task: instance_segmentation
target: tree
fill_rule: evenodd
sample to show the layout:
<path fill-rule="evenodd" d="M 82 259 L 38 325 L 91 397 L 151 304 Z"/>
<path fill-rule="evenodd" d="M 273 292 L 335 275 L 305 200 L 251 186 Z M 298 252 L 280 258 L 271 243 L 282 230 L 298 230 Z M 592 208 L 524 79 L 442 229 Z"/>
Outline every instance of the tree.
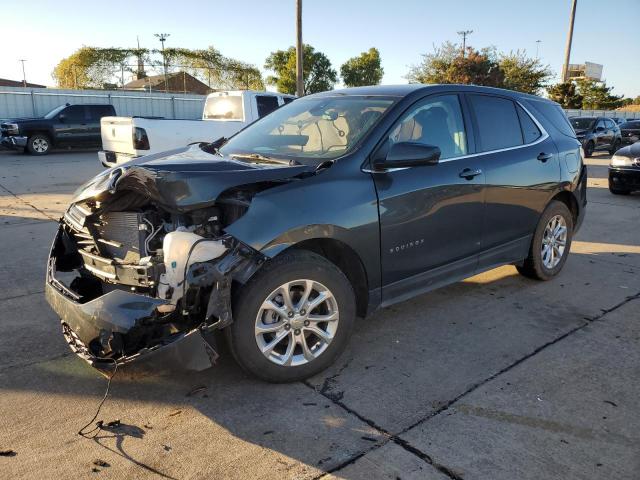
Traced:
<path fill-rule="evenodd" d="M 331 63 L 327 56 L 321 52 L 317 52 L 312 46 L 305 44 L 303 48 L 303 57 L 304 93 L 307 94 L 325 91 L 333 88 L 337 80 L 337 72 L 332 68 Z M 266 83 L 276 86 L 280 93 L 296 94 L 296 50 L 293 46 L 286 50 L 278 50 L 271 53 L 265 62 L 264 68 L 275 73 L 267 78 Z"/>
<path fill-rule="evenodd" d="M 611 93 L 614 87 L 607 87 L 606 82 L 602 81 L 601 82 L 586 78 L 581 78 L 576 80 L 576 84 L 581 96 L 583 97 L 582 106 L 583 109 L 614 109 L 622 105 L 623 96 L 617 96 Z"/>
<path fill-rule="evenodd" d="M 115 77 L 119 78 L 121 84 L 123 71 L 132 72 L 126 60 L 134 54 L 134 50 L 109 48 L 99 48 L 83 46 L 71 55 L 61 60 L 52 72 L 52 76 L 59 87 L 72 89 L 93 88 L 101 88 Z M 146 50 L 141 49 L 140 51 L 136 50 L 139 54 L 146 54 Z"/>
<path fill-rule="evenodd" d="M 582 108 L 583 97 L 577 90 L 575 83 L 571 82 L 564 82 L 566 83 L 561 83 L 548 87 L 547 92 L 548 90 L 549 99 L 558 103 L 565 109 L 578 109 Z"/>
<path fill-rule="evenodd" d="M 500 55 L 498 63 L 500 69 L 504 75 L 504 81 L 502 87 L 508 89 L 536 95 L 540 93 L 543 88 L 547 86 L 548 80 L 554 75 L 548 66 L 544 66 L 538 59 L 527 57 L 526 51 L 518 51 Z"/>
<path fill-rule="evenodd" d="M 375 48 L 371 48 L 366 52 L 362 52 L 359 56 L 351 58 L 344 63 L 340 68 L 340 73 L 344 83 L 348 87 L 375 85 L 379 85 L 384 74 L 384 70 L 381 66 L 381 61 L 379 51 Z"/>
<path fill-rule="evenodd" d="M 165 55 L 168 65 L 178 66 L 181 70 L 185 70 L 211 87 L 223 89 L 245 89 L 264 90 L 264 84 L 259 70 L 254 66 L 232 58 L 226 57 L 219 51 L 212 46 L 205 49 L 192 50 L 183 48 L 165 48 Z"/>
<path fill-rule="evenodd" d="M 407 76 L 408 80 L 412 83 L 473 84 L 499 87 L 503 85 L 504 75 L 499 66 L 495 48 L 485 48 L 479 51 L 467 46 L 464 56 L 461 52 L 461 46 L 450 42 L 445 42 L 441 47 L 435 48 L 433 53 L 423 55 L 423 60 L 421 64 L 413 66 Z"/>
<path fill-rule="evenodd" d="M 67 58 L 62 59 L 54 70 L 52 76 L 60 87 L 80 89 L 85 88 L 105 88 L 113 83 L 114 78 L 121 87 L 125 82 L 124 73 L 134 73 L 138 76 L 146 76 L 144 69 L 145 64 L 161 70 L 163 63 L 160 50 L 82 47 Z M 187 71 L 212 87 L 226 89 L 249 89 L 264 90 L 264 85 L 260 71 L 254 66 L 232 58 L 227 57 L 210 45 L 209 49 L 195 50 L 180 48 L 167 48 L 164 52 L 169 71 L 172 67 Z M 144 64 L 141 72 L 138 63 Z"/>

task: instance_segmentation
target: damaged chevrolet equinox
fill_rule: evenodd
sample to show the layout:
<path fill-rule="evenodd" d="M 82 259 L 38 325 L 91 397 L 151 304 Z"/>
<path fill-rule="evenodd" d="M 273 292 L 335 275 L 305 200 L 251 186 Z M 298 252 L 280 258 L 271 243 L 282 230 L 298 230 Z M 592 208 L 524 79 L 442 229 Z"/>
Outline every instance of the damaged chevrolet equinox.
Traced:
<path fill-rule="evenodd" d="M 60 222 L 48 260 L 45 297 L 61 319 L 63 333 L 72 350 L 104 373 L 125 364 L 151 362 L 153 368 L 170 365 L 199 370 L 210 367 L 218 356 L 216 341 L 225 338 L 235 359 L 247 371 L 267 381 L 282 382 L 303 379 L 328 367 L 345 348 L 357 317 L 503 264 L 513 264 L 524 276 L 547 281 L 559 273 L 567 259 L 573 236 L 583 220 L 586 204 L 586 173 L 576 135 L 558 104 L 534 96 L 484 87 L 449 85 L 408 85 L 354 88 L 311 95 L 287 104 L 229 138 L 144 157 L 101 173 L 80 188 Z"/>

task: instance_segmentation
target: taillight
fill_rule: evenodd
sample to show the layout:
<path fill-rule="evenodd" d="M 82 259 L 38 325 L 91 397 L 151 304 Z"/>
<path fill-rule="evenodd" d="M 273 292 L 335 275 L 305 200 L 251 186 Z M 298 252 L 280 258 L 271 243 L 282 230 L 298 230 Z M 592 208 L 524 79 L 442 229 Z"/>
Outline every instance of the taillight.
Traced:
<path fill-rule="evenodd" d="M 148 137 L 145 129 L 139 127 L 135 127 L 133 133 L 133 143 L 134 149 L 139 150 L 149 150 L 150 148 Z"/>

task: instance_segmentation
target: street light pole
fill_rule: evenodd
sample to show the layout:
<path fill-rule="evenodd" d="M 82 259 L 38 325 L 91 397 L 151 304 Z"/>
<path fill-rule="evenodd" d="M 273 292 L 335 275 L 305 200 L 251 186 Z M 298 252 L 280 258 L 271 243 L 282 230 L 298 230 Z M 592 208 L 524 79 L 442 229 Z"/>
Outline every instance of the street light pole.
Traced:
<path fill-rule="evenodd" d="M 562 71 L 562 82 L 565 83 L 569 80 L 569 65 L 573 33 L 575 16 L 577 4 L 577 0 L 573 0 L 572 5 L 570 17 L 569 29 L 565 51 L 565 57 L 563 66 Z"/>
<path fill-rule="evenodd" d="M 302 25 L 302 0 L 296 0 L 296 93 L 298 97 L 302 97 L 304 94 L 303 59 Z"/>
<path fill-rule="evenodd" d="M 18 60 L 20 61 L 22 65 L 23 77 L 23 87 L 27 87 L 26 77 L 25 72 L 25 63 L 26 59 L 22 59 Z"/>
<path fill-rule="evenodd" d="M 161 42 L 162 48 L 163 64 L 164 70 L 165 92 L 165 94 L 168 90 L 167 68 L 167 64 L 166 60 L 165 53 L 164 43 L 166 40 L 170 35 L 171 34 L 162 33 L 160 34 L 154 34 L 159 40 Z"/>

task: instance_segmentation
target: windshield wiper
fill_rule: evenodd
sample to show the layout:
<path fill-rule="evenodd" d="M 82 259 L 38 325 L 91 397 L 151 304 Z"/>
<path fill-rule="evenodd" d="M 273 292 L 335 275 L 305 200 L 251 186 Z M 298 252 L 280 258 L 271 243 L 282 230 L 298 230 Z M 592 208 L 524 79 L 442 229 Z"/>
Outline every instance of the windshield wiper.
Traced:
<path fill-rule="evenodd" d="M 236 154 L 230 154 L 229 157 L 235 159 L 245 159 L 252 160 L 258 162 L 278 164 L 287 165 L 296 165 L 299 163 L 294 160 L 279 159 L 265 156 L 261 154 L 257 153 L 240 153 Z"/>

